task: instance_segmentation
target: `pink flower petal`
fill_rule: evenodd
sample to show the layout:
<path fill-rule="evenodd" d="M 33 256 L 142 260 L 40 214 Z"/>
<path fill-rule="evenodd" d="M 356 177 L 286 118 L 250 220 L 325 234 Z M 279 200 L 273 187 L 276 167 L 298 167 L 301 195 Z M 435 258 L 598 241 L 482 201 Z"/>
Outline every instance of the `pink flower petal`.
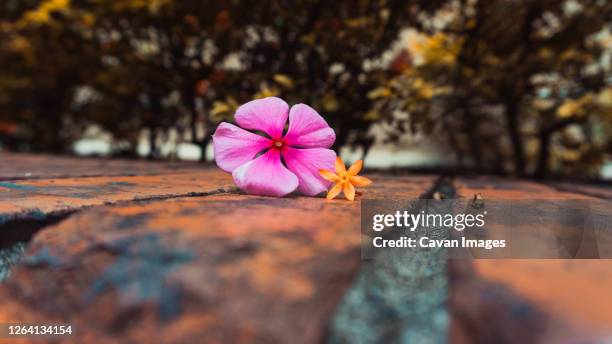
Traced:
<path fill-rule="evenodd" d="M 335 140 L 335 132 L 329 126 L 325 120 L 312 108 L 304 104 L 297 104 L 292 106 L 289 115 L 289 128 L 284 140 L 289 145 L 307 148 L 327 148 L 331 147 Z"/>
<path fill-rule="evenodd" d="M 236 123 L 245 129 L 258 130 L 263 131 L 273 139 L 277 139 L 281 138 L 287 120 L 289 108 L 288 104 L 282 99 L 275 97 L 269 97 L 267 98 L 254 100 L 244 104 L 237 109 L 235 116 Z"/>
<path fill-rule="evenodd" d="M 253 159 L 259 153 L 272 145 L 272 141 L 262 136 L 254 134 L 229 123 L 220 123 L 213 136 L 213 146 L 216 163 L 222 169 L 227 172 L 231 172 L 241 165 Z"/>
<path fill-rule="evenodd" d="M 323 178 L 318 171 L 322 169 L 329 170 L 333 170 L 336 157 L 335 152 L 329 149 L 321 148 L 301 149 L 289 147 L 285 147 L 283 151 L 283 158 L 289 170 L 295 174 L 299 181 L 298 190 L 305 195 L 312 196 L 316 195 L 327 190 L 331 183 Z"/>
<path fill-rule="evenodd" d="M 244 191 L 250 194 L 282 197 L 294 191 L 298 185 L 298 178 L 283 165 L 280 158 L 280 152 L 276 149 L 270 149 L 269 151 L 255 159 L 248 162 L 235 169 L 232 175 L 237 186 Z"/>

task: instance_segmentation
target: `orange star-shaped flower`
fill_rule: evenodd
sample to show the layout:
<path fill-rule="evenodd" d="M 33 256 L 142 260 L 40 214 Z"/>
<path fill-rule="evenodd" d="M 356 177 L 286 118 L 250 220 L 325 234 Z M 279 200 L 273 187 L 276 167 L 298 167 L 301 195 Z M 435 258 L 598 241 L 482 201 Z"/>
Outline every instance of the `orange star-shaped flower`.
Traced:
<path fill-rule="evenodd" d="M 347 171 L 345 165 L 341 159 L 337 156 L 335 166 L 336 173 L 323 169 L 319 170 L 320 175 L 328 181 L 334 182 L 334 184 L 328 192 L 327 199 L 332 199 L 334 198 L 343 191 L 346 199 L 352 201 L 355 199 L 355 186 L 367 186 L 373 182 L 367 178 L 357 175 L 363 167 L 363 161 L 359 160 L 352 165 Z"/>

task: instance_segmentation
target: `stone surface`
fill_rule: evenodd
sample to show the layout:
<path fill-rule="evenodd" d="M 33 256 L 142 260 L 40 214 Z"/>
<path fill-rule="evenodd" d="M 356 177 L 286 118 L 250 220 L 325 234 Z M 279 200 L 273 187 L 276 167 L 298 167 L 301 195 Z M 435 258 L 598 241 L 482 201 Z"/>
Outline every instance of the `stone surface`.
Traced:
<path fill-rule="evenodd" d="M 326 341 L 330 321 L 338 303 L 358 273 L 360 266 L 360 202 L 294 196 L 280 199 L 225 192 L 217 194 L 98 207 L 76 213 L 56 225 L 45 228 L 34 237 L 20 263 L 11 271 L 11 276 L 0 288 L 0 322 L 72 322 L 78 334 L 74 341 L 81 343 L 146 342 L 154 338 L 159 342 L 213 342 L 310 343 Z M 433 184 L 434 177 L 399 178 L 371 175 L 375 182 L 361 197 L 417 197 Z"/>
<path fill-rule="evenodd" d="M 49 214 L 70 212 L 87 207 L 130 201 L 213 193 L 233 189 L 231 176 L 214 168 L 202 168 L 197 171 L 176 172 L 171 174 L 144 176 L 128 176 L 106 177 L 48 179 L 21 181 L 8 181 L 0 182 L 0 225 L 9 221 L 22 218 L 43 218 Z"/>
<path fill-rule="evenodd" d="M 459 197 L 467 198 L 471 198 L 476 194 L 480 193 L 484 199 L 497 199 L 514 200 L 537 199 L 543 200 L 566 199 L 575 199 L 592 200 L 595 198 L 588 195 L 567 191 L 559 190 L 551 186 L 527 180 L 519 180 L 499 177 L 481 176 L 480 177 L 464 178 L 457 178 L 455 183 Z"/>
<path fill-rule="evenodd" d="M 475 271 L 473 266 L 469 260 L 451 260 L 449 266 L 449 278 L 450 290 L 449 304 L 451 319 L 449 334 L 452 343 L 460 344 L 517 343 L 601 343 L 605 342 L 606 334 L 588 331 L 584 328 L 578 327 L 528 299 L 521 293 L 516 291 L 513 286 L 496 280 L 485 278 Z M 574 285 L 568 285 L 567 288 L 574 288 Z M 496 264 L 504 261 L 496 260 Z"/>
<path fill-rule="evenodd" d="M 231 177 L 215 168 L 198 165 L 64 158 L 0 153 L 9 164 L 0 165 L 0 279 L 12 264 L 10 275 L 0 286 L 0 322 L 71 322 L 77 336 L 60 342 L 89 343 L 127 342 L 212 343 L 238 342 L 345 343 L 403 342 L 456 343 L 524 342 L 547 343 L 603 342 L 612 332 L 610 260 L 448 260 L 443 250 L 423 252 L 406 251 L 402 256 L 388 256 L 365 263 L 360 258 L 360 203 L 292 195 L 281 199 L 244 195 L 232 187 Z M 610 203 L 606 188 L 540 183 L 494 177 L 457 178 L 451 188 L 451 180 L 432 176 L 365 174 L 375 181 L 357 199 L 391 199 L 407 201 L 417 198 L 471 198 L 478 193 L 486 200 L 573 199 L 589 201 L 600 225 L 609 223 Z"/>
<path fill-rule="evenodd" d="M 612 289 L 612 261 L 606 259 L 598 260 L 590 260 L 481 260 L 475 261 L 475 273 L 482 278 L 508 286 L 524 299 L 546 311 L 553 316 L 583 331 L 592 333 L 612 335 L 612 301 L 609 294 Z"/>
<path fill-rule="evenodd" d="M 448 306 L 447 254 L 443 248 L 429 250 L 407 249 L 391 249 L 375 251 L 372 258 L 365 263 L 350 290 L 346 292 L 331 325 L 329 343 L 448 343 L 448 330 L 449 321 Z M 418 213 L 428 206 L 428 213 L 449 212 L 441 202 L 420 202 L 404 198 L 397 207 Z M 453 198 L 454 192 L 448 180 L 443 180 L 425 193 L 420 194 L 421 198 L 431 198 L 433 193 L 445 198 Z M 447 233 L 447 229 L 431 227 L 415 229 L 421 235 L 436 238 L 443 238 Z M 394 239 L 404 234 L 402 230 L 392 229 L 385 238 Z"/>
<path fill-rule="evenodd" d="M 464 262 L 469 268 L 462 267 L 460 273 L 469 276 L 451 283 L 451 293 L 456 296 L 453 308 L 454 324 L 463 323 L 465 331 L 473 332 L 479 328 L 479 322 L 495 318 L 496 329 L 506 331 L 509 339 L 519 328 L 512 330 L 511 323 L 521 324 L 520 320 L 513 320 L 512 316 L 506 313 L 508 308 L 522 309 L 526 318 L 533 317 L 545 322 L 535 335 L 547 338 L 544 342 L 601 342 L 612 337 L 612 299 L 609 294 L 612 289 L 612 259 L 593 260 L 585 259 L 516 259 L 494 260 L 478 259 Z M 587 201 L 594 215 L 605 216 L 599 219 L 601 228 L 610 228 L 602 222 L 609 218 L 612 202 L 604 198 L 559 189 L 552 186 L 526 181 L 517 181 L 488 177 L 461 178 L 456 181 L 458 197 L 471 198 L 476 194 L 481 194 L 486 205 L 487 200 L 500 199 L 526 200 L 535 199 L 573 199 Z M 550 338 L 551 332 L 569 336 L 563 340 Z M 481 338 L 490 338 L 496 332 L 489 329 Z M 483 290 L 480 295 L 473 290 Z M 519 340 L 530 338 L 518 336 Z"/>
<path fill-rule="evenodd" d="M 200 167 L 199 170 L 176 171 L 172 173 L 157 175 L 46 179 L 11 181 L 0 181 L 0 225 L 16 219 L 36 218 L 42 219 L 49 214 L 66 213 L 93 206 L 114 204 L 120 202 L 144 200 L 193 195 L 201 195 L 229 191 L 237 191 L 230 175 L 214 167 Z M 431 184 L 434 178 L 425 176 L 415 176 L 408 178 L 373 175 L 375 183 L 368 191 L 371 197 L 388 197 L 409 198 L 414 197 Z M 376 183 L 376 178 L 384 178 L 384 183 Z"/>
<path fill-rule="evenodd" d="M 23 254 L 25 249 L 25 245 L 22 241 L 7 247 L 0 247 L 0 282 L 1 282 L 8 277 L 10 268 L 17 263 L 20 258 Z"/>
<path fill-rule="evenodd" d="M 609 183 L 589 184 L 581 183 L 559 182 L 551 182 L 546 184 L 561 191 L 577 193 L 603 199 L 612 200 L 612 185 Z"/>
<path fill-rule="evenodd" d="M 145 160 L 130 160 L 95 158 L 79 158 L 64 156 L 43 155 L 35 154 L 19 154 L 0 151 L 0 180 L 46 179 L 71 177 L 104 176 L 135 176 L 171 173 L 179 170 L 200 169 L 202 165 L 194 162 L 153 162 Z"/>

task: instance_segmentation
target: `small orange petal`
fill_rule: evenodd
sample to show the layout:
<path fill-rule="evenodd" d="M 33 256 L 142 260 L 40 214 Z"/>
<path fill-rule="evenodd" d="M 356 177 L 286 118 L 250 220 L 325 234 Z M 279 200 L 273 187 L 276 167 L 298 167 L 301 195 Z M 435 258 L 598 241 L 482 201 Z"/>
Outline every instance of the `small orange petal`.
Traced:
<path fill-rule="evenodd" d="M 365 177 L 359 176 L 354 176 L 350 177 L 350 182 L 355 186 L 361 187 L 362 186 L 366 186 L 372 183 L 373 182 L 369 179 Z"/>
<path fill-rule="evenodd" d="M 336 182 L 341 180 L 341 178 L 339 176 L 332 172 L 324 169 L 320 169 L 322 170 L 319 170 L 319 174 L 325 179 L 332 182 Z"/>
<path fill-rule="evenodd" d="M 353 201 L 355 197 L 355 190 L 354 186 L 350 183 L 345 183 L 343 189 L 344 194 L 347 200 Z"/>
<path fill-rule="evenodd" d="M 345 175 L 346 173 L 346 169 L 345 165 L 341 159 L 340 157 L 336 157 L 335 165 L 336 173 L 341 177 Z"/>
<path fill-rule="evenodd" d="M 342 190 L 342 183 L 340 182 L 336 183 L 334 185 L 329 191 L 326 197 L 329 201 L 330 200 L 336 197 Z M 346 183 L 349 184 L 351 183 Z"/>
<path fill-rule="evenodd" d="M 349 176 L 355 176 L 361 171 L 363 164 L 363 160 L 358 160 L 349 168 L 348 172 L 347 172 Z"/>

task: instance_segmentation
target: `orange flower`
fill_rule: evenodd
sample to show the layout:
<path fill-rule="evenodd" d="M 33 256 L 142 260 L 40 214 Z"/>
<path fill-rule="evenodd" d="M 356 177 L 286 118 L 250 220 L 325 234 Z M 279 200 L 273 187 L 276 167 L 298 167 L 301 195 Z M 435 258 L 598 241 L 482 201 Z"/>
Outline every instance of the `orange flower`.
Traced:
<path fill-rule="evenodd" d="M 357 175 L 363 167 L 363 161 L 359 160 L 352 165 L 347 172 L 345 165 L 341 159 L 337 156 L 335 164 L 336 173 L 323 169 L 319 170 L 320 175 L 328 181 L 334 182 L 334 184 L 328 192 L 327 199 L 332 199 L 334 198 L 343 191 L 346 199 L 352 201 L 354 200 L 355 194 L 355 186 L 367 186 L 373 182 L 367 178 Z"/>

